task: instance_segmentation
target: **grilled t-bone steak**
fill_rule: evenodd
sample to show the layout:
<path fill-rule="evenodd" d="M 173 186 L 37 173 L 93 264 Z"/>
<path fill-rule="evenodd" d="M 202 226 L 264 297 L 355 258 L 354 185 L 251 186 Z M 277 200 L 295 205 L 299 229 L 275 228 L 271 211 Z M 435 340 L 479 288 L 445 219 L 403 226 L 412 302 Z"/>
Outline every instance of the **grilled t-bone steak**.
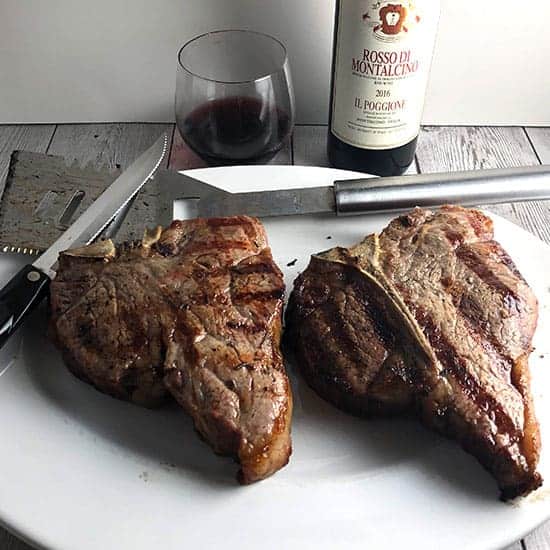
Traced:
<path fill-rule="evenodd" d="M 493 238 L 492 221 L 479 211 L 449 206 L 435 212 L 417 209 L 392 221 L 380 235 L 371 235 L 353 248 L 335 248 L 312 257 L 309 267 L 297 278 L 288 309 L 286 338 L 294 350 L 298 366 L 309 383 L 320 395 L 346 411 L 359 415 L 392 414 L 415 411 L 426 425 L 457 440 L 495 476 L 504 500 L 523 495 L 538 487 L 542 481 L 536 469 L 540 451 L 539 430 L 531 398 L 528 358 L 537 321 L 537 300 L 508 255 Z"/>
<path fill-rule="evenodd" d="M 157 406 L 171 394 L 193 419 L 196 428 L 217 453 L 234 456 L 241 463 L 240 482 L 247 483 L 264 478 L 287 464 L 290 453 L 291 394 L 280 351 L 281 321 L 284 290 L 282 275 L 272 257 L 263 227 L 258 220 L 246 217 L 174 221 L 168 229 L 147 233 L 142 242 L 115 246 L 109 241 L 65 252 L 60 257 L 57 275 L 51 286 L 51 331 L 70 370 L 77 376 L 110 395 L 147 406 Z"/>

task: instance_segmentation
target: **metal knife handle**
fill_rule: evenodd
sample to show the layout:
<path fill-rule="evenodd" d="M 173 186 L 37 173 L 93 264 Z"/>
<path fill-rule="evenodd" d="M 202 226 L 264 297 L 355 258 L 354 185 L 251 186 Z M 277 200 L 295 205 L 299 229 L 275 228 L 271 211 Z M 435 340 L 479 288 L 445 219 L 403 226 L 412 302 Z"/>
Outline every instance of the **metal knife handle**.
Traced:
<path fill-rule="evenodd" d="M 14 276 L 0 291 L 0 347 L 2 347 L 19 326 L 23 320 L 38 304 L 46 295 L 50 281 L 49 277 L 31 265 L 27 265 Z"/>
<path fill-rule="evenodd" d="M 459 204 L 467 206 L 546 199 L 550 199 L 550 165 L 538 165 L 540 166 L 444 173 L 426 174 L 383 178 L 384 184 L 377 186 L 374 179 L 363 179 L 340 181 L 334 183 L 336 209 L 337 215 L 349 215 L 374 212 L 407 210 L 415 206 L 426 207 L 436 207 L 445 204 Z"/>

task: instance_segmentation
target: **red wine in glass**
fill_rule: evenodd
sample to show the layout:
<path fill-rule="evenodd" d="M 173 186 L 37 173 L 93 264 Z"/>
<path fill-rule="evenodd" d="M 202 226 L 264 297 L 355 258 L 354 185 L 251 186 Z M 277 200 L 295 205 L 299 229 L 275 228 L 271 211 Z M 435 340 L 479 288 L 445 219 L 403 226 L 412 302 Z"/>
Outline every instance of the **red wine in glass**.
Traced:
<path fill-rule="evenodd" d="M 277 39 L 264 34 L 251 31 L 229 30 L 208 33 L 195 38 L 182 47 L 178 56 L 178 65 L 175 108 L 177 125 L 182 137 L 191 149 L 211 165 L 259 164 L 267 162 L 281 149 L 292 133 L 294 122 L 294 98 L 286 49 Z"/>
<path fill-rule="evenodd" d="M 179 126 L 184 142 L 210 165 L 256 164 L 268 162 L 281 148 L 291 133 L 292 125 L 289 116 L 276 106 L 266 105 L 259 99 L 253 97 L 238 96 L 212 100 L 200 105 L 184 117 Z"/>

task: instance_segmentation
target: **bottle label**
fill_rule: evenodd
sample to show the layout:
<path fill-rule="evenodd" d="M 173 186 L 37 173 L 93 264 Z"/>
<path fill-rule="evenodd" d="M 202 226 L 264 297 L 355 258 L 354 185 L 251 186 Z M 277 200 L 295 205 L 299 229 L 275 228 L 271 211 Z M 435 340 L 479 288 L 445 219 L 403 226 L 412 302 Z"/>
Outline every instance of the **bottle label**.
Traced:
<path fill-rule="evenodd" d="M 439 16 L 439 0 L 421 0 L 398 2 L 389 2 L 369 0 L 339 0 L 339 14 L 337 24 L 331 132 L 343 142 L 360 148 L 377 149 L 391 149 L 405 144 L 416 138 L 420 126 L 429 71 Z"/>

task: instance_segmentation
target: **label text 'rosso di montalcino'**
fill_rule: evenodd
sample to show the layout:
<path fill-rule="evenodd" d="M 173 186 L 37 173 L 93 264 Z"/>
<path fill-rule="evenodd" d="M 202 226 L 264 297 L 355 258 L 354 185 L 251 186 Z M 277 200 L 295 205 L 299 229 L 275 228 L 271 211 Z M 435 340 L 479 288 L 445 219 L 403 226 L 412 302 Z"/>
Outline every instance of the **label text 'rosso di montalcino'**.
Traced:
<path fill-rule="evenodd" d="M 416 59 L 411 60 L 411 50 L 404 50 L 400 52 L 363 49 L 362 58 L 352 58 L 352 71 L 360 74 L 378 77 L 402 77 L 416 72 L 419 67 L 419 63 Z"/>

